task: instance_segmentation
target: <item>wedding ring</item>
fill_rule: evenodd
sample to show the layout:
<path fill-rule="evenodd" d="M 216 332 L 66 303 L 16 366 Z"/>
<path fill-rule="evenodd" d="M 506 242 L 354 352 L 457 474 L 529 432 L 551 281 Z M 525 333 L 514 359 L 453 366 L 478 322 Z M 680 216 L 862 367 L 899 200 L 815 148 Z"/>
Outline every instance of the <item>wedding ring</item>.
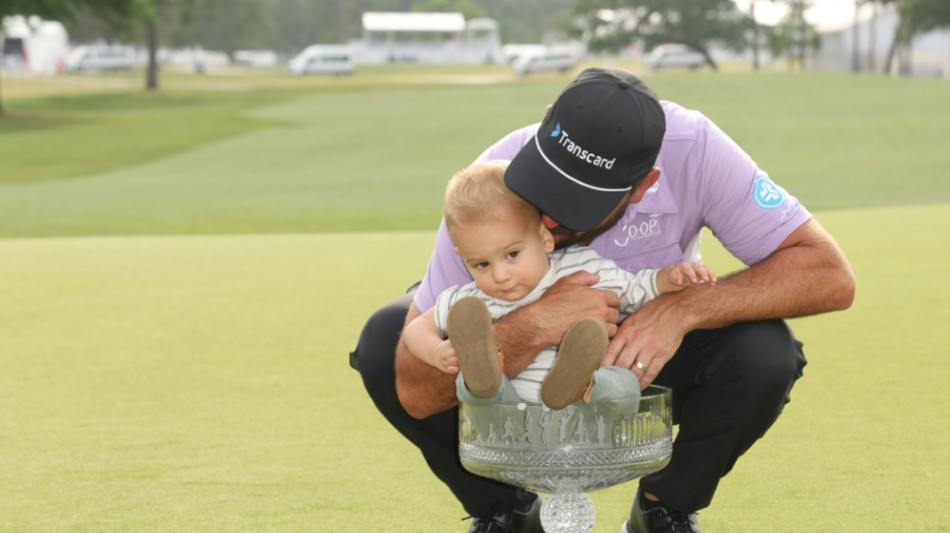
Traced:
<path fill-rule="evenodd" d="M 636 363 L 635 361 L 635 366 L 642 371 L 645 371 L 648 367 L 648 365 L 643 363 L 644 362 L 637 361 Z"/>

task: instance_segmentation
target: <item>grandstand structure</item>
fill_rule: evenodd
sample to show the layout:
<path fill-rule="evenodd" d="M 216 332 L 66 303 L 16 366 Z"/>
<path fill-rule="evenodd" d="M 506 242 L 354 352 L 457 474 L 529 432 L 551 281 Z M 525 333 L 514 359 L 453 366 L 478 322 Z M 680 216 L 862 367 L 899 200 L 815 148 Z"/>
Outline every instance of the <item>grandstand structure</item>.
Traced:
<path fill-rule="evenodd" d="M 367 64 L 398 63 L 452 64 L 487 64 L 505 62 L 497 20 L 487 18 L 465 19 L 461 13 L 447 12 L 365 12 L 362 17 L 363 34 L 361 38 L 350 41 L 355 62 Z"/>

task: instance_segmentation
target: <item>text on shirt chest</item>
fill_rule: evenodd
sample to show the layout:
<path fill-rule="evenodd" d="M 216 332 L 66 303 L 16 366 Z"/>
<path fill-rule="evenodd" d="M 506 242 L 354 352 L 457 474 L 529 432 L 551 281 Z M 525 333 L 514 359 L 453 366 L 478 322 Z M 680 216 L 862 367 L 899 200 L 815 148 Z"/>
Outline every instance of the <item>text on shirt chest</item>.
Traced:
<path fill-rule="evenodd" d="M 648 218 L 634 221 L 630 223 L 622 223 L 620 226 L 620 234 L 615 237 L 613 241 L 616 246 L 625 247 L 632 241 L 644 238 L 656 236 L 662 233 L 660 222 L 660 214 L 651 214 Z"/>

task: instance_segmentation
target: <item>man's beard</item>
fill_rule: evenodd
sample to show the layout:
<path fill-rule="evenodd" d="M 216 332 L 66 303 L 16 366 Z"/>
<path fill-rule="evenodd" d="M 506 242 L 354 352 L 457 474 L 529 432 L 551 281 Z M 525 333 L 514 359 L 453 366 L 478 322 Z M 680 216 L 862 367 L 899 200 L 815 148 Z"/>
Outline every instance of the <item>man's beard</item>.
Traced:
<path fill-rule="evenodd" d="M 554 228 L 549 230 L 554 239 L 555 245 L 555 249 L 562 249 L 577 244 L 587 245 L 595 238 L 603 234 L 617 223 L 623 216 L 629 203 L 626 198 L 622 209 L 617 209 L 606 219 L 600 224 L 592 230 L 584 232 L 574 231 L 559 225 Z"/>
<path fill-rule="evenodd" d="M 555 245 L 555 249 L 562 249 L 577 244 L 587 245 L 595 238 L 601 235 L 618 223 L 624 215 L 630 204 L 630 200 L 633 196 L 634 190 L 630 190 L 625 196 L 620 204 L 610 214 L 604 221 L 593 229 L 588 231 L 574 231 L 559 225 L 549 230 L 554 239 Z"/>

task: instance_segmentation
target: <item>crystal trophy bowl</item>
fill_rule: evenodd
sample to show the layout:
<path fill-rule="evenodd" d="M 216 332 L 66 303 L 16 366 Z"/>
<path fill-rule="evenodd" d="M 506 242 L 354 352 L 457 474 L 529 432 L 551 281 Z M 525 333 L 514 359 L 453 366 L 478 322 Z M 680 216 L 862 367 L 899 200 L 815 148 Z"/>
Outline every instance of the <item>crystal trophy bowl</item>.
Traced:
<path fill-rule="evenodd" d="M 668 463 L 672 450 L 672 392 L 666 387 L 648 386 L 638 400 L 621 400 L 591 404 L 575 403 L 561 410 L 552 410 L 540 403 L 490 403 L 482 405 L 459 405 L 459 454 L 462 465 L 472 473 L 546 495 L 541 512 L 542 525 L 547 533 L 589 532 L 594 523 L 595 508 L 586 493 L 616 485 L 661 469 Z"/>

